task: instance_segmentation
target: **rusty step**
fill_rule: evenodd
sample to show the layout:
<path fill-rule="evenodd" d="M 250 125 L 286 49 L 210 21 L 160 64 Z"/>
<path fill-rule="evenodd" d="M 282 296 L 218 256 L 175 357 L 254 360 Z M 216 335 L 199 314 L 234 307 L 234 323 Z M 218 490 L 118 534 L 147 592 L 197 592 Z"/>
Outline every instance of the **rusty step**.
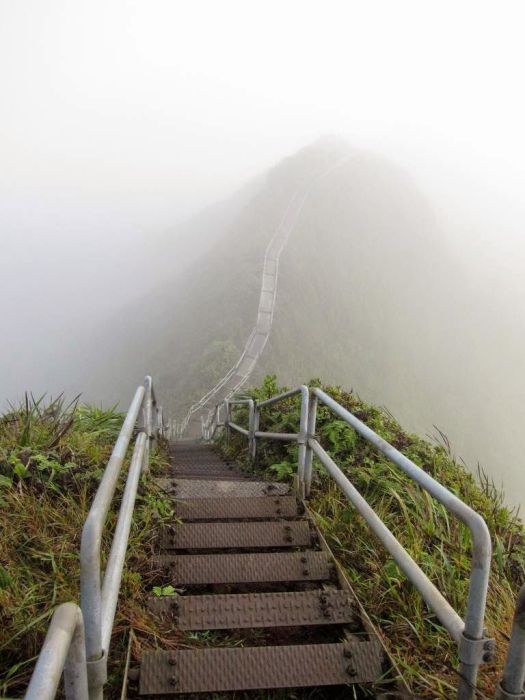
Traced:
<path fill-rule="evenodd" d="M 263 583 L 329 580 L 334 566 L 328 554 L 323 551 L 256 553 L 159 556 L 154 559 L 154 567 L 163 569 L 170 582 L 176 585 L 195 585 L 237 583 Z"/>
<path fill-rule="evenodd" d="M 171 652 L 163 651 L 144 652 L 140 673 L 140 695 L 154 695 L 279 688 L 312 687 L 334 685 L 369 684 L 380 679 L 382 671 L 382 650 L 376 641 L 364 641 L 353 644 L 323 644 L 288 646 L 209 648 Z"/>
<path fill-rule="evenodd" d="M 275 497 L 261 496 L 260 497 L 196 498 L 181 500 L 177 505 L 176 515 L 183 520 L 201 520 L 232 519 L 295 517 L 299 511 L 297 500 L 294 496 L 279 496 Z"/>
<path fill-rule="evenodd" d="M 341 624 L 355 622 L 358 617 L 353 607 L 350 595 L 346 592 L 339 590 L 316 590 L 312 591 L 264 593 L 152 597 L 148 599 L 148 609 L 161 617 L 171 619 L 178 629 L 185 630 L 231 629 L 305 626 Z"/>
<path fill-rule="evenodd" d="M 291 547 L 301 547 L 310 546 L 314 543 L 308 520 L 298 521 L 267 521 L 251 522 L 211 523 L 184 523 L 166 528 L 162 532 L 160 540 L 160 546 L 165 549 L 215 549 Z"/>
<path fill-rule="evenodd" d="M 251 481 L 245 478 L 241 480 L 202 480 L 178 478 L 174 479 L 164 478 L 159 478 L 155 480 L 158 486 L 177 499 L 192 498 L 246 497 L 275 496 L 287 494 L 289 488 L 286 484 L 261 481 Z"/>

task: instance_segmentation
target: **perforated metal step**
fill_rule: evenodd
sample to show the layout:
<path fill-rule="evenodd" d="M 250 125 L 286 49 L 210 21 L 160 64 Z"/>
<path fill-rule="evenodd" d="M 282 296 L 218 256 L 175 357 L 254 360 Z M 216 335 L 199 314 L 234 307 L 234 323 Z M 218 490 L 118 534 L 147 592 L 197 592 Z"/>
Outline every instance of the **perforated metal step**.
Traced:
<path fill-rule="evenodd" d="M 174 479 L 156 479 L 157 484 L 169 494 L 178 499 L 193 498 L 218 498 L 223 496 L 228 497 L 257 497 L 270 495 L 275 496 L 287 494 L 289 488 L 286 484 L 260 481 L 251 481 L 247 479 L 237 480 L 206 480 L 178 478 Z"/>
<path fill-rule="evenodd" d="M 184 523 L 164 529 L 160 541 L 161 548 L 169 549 L 214 549 L 292 547 L 303 547 L 311 545 L 313 542 L 308 520 L 286 522 L 272 521 L 232 523 Z"/>
<path fill-rule="evenodd" d="M 362 642 L 350 645 L 336 644 L 203 649 L 193 650 L 144 652 L 140 675 L 140 695 L 152 695 L 209 692 L 271 688 L 283 688 L 372 683 L 381 677 L 381 651 L 377 642 Z"/>
<path fill-rule="evenodd" d="M 268 582 L 280 582 L 328 580 L 333 566 L 329 557 L 325 552 L 306 551 L 290 553 L 258 553 L 160 556 L 155 559 L 155 567 L 163 570 L 169 581 L 175 585 Z"/>
<path fill-rule="evenodd" d="M 349 594 L 340 590 L 322 591 L 314 591 L 240 594 L 236 595 L 226 594 L 191 596 L 153 597 L 148 600 L 148 608 L 157 615 L 171 619 L 178 629 L 186 630 L 261 628 L 324 625 L 349 623 L 355 621 L 356 617 Z"/>
<path fill-rule="evenodd" d="M 182 500 L 177 504 L 177 516 L 184 520 L 242 519 L 247 518 L 266 518 L 293 517 L 298 514 L 298 505 L 295 496 L 282 496 L 272 497 L 264 496 L 262 497 L 240 497 L 208 498 L 198 498 Z"/>

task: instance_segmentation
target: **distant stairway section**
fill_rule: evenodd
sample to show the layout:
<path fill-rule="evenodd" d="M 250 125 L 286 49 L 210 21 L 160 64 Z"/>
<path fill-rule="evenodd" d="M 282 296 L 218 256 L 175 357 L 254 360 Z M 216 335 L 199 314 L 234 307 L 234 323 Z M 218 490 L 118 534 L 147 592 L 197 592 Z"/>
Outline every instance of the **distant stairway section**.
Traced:
<path fill-rule="evenodd" d="M 270 337 L 277 297 L 278 278 L 280 257 L 296 224 L 300 214 L 314 186 L 324 179 L 348 160 L 350 156 L 345 156 L 320 172 L 314 173 L 308 181 L 296 191 L 289 202 L 277 229 L 269 243 L 264 256 L 260 296 L 256 322 L 237 362 L 217 384 L 197 402 L 192 405 L 181 422 L 173 422 L 172 431 L 177 439 L 186 438 L 194 439 L 200 436 L 203 423 L 207 420 L 217 404 L 231 397 L 245 385 L 252 373 Z"/>
<path fill-rule="evenodd" d="M 207 417 L 209 412 L 219 402 L 233 395 L 246 383 L 253 371 L 265 347 L 270 335 L 276 302 L 279 266 L 280 258 L 305 202 L 306 194 L 297 192 L 291 199 L 276 231 L 269 243 L 264 256 L 261 288 L 256 323 L 237 362 L 223 378 L 204 396 L 197 402 L 191 406 L 183 421 L 175 426 L 175 432 L 177 436 L 197 437 L 201 434 L 202 418 Z"/>

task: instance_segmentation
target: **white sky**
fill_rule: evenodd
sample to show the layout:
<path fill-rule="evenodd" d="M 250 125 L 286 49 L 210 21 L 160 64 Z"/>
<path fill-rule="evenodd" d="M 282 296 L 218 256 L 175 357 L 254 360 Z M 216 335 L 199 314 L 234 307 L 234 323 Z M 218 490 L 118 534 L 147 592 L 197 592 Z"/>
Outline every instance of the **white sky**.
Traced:
<path fill-rule="evenodd" d="M 248 179 L 323 134 L 340 134 L 357 146 L 368 146 L 395 159 L 429 195 L 449 237 L 468 253 L 470 240 L 480 241 L 480 224 L 488 222 L 478 254 L 522 274 L 515 245 L 521 253 L 525 213 L 522 191 L 525 179 L 524 2 L 341 1 L 121 0 L 0 0 L 0 295 L 3 323 L 12 338 L 0 356 L 0 364 L 12 375 L 13 357 L 29 383 L 36 350 L 60 331 L 69 333 L 130 297 L 130 287 L 140 278 L 142 257 L 163 238 L 159 235 L 208 203 L 228 195 Z"/>
<path fill-rule="evenodd" d="M 523 2 L 334 1 L 182 2 L 175 0 L 114 1 L 0 0 L 0 186 L 15 207 L 34 203 L 40 214 L 78 207 L 95 208 L 123 227 L 169 224 L 208 201 L 227 194 L 249 176 L 324 133 L 341 133 L 357 144 L 369 143 L 383 149 L 414 150 L 419 158 L 454 157 L 458 150 L 523 174 L 525 103 L 523 86 L 525 6 Z"/>

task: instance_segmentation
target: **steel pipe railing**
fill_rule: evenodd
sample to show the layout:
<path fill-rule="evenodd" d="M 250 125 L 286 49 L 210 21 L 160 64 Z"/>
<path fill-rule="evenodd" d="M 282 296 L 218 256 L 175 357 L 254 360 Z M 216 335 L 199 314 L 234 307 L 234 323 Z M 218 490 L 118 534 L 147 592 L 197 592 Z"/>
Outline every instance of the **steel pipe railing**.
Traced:
<path fill-rule="evenodd" d="M 498 687 L 495 697 L 496 700 L 525 700 L 525 692 L 524 688 L 525 678 L 525 583 L 519 591 L 517 599 L 509 645 L 502 679 Z"/>
<path fill-rule="evenodd" d="M 340 488 L 391 555 L 410 581 L 415 585 L 430 608 L 436 615 L 455 641 L 460 642 L 464 628 L 464 623 L 462 619 L 450 604 L 432 583 L 364 498 L 321 446 L 316 439 L 310 439 L 309 443 L 313 451 Z"/>
<path fill-rule="evenodd" d="M 164 434 L 164 420 L 162 410 L 157 404 L 151 376 L 147 376 L 143 385 L 137 388 L 83 527 L 80 554 L 80 586 L 81 608 L 73 603 L 65 603 L 56 610 L 26 694 L 26 700 L 53 699 L 64 670 L 66 699 L 72 700 L 102 700 L 104 685 L 107 679 L 107 659 L 137 491 L 141 473 L 148 468 L 150 448 L 157 437 Z M 142 410 L 142 425 L 136 439 L 107 564 L 102 579 L 101 570 L 101 547 L 104 524 L 111 506 L 127 452 Z"/>
<path fill-rule="evenodd" d="M 298 483 L 300 492 L 304 495 L 305 489 L 304 479 L 307 442 L 308 416 L 309 389 L 304 384 L 294 389 L 285 392 L 260 402 L 251 399 L 241 398 L 230 398 L 223 402 L 226 407 L 226 413 L 224 423 L 227 433 L 228 441 L 231 429 L 249 437 L 249 451 L 251 459 L 256 459 L 257 439 L 269 439 L 293 442 L 297 442 L 299 447 L 298 452 Z M 298 433 L 273 433 L 259 430 L 261 409 L 297 395 L 301 395 L 301 403 Z M 230 416 L 230 406 L 235 405 L 241 405 L 248 404 L 249 410 L 249 428 L 245 429 L 232 422 Z"/>
<path fill-rule="evenodd" d="M 117 523 L 103 581 L 102 592 L 102 627 L 101 632 L 102 646 L 103 650 L 108 650 L 117 605 L 124 562 L 140 476 L 144 465 L 147 438 L 145 433 L 141 432 L 136 441 L 130 465 Z"/>
<path fill-rule="evenodd" d="M 459 641 L 460 669 L 460 678 L 458 690 L 458 699 L 471 700 L 475 695 L 475 687 L 479 665 L 482 661 L 492 659 L 493 641 L 484 638 L 484 621 L 486 601 L 490 571 L 491 551 L 491 543 L 489 531 L 483 518 L 447 489 L 367 426 L 323 391 L 315 387 L 311 392 L 325 405 L 395 464 L 408 476 L 437 500 L 451 513 L 469 528 L 472 540 L 472 563 L 466 612 L 463 632 Z"/>
<path fill-rule="evenodd" d="M 257 439 L 267 439 L 297 441 L 299 447 L 298 470 L 298 485 L 300 493 L 308 497 L 311 491 L 313 455 L 317 456 L 327 471 L 389 552 L 458 645 L 460 661 L 457 700 L 474 700 L 478 669 L 481 663 L 492 660 L 494 653 L 494 641 L 485 637 L 484 622 L 491 556 L 491 541 L 487 526 L 482 517 L 447 489 L 320 389 L 301 386 L 259 403 L 255 402 L 250 417 L 250 426 L 247 430 L 230 421 L 230 404 L 241 403 L 241 400 L 229 399 L 226 403 L 226 413 L 224 424 L 227 434 L 233 429 L 249 437 L 254 442 L 250 454 L 255 457 Z M 472 540 L 472 563 L 466 612 L 464 620 L 454 609 L 430 580 L 315 438 L 317 410 L 320 401 L 405 473 L 410 478 L 437 500 L 453 515 L 469 528 Z M 300 429 L 297 434 L 264 432 L 259 430 L 260 409 L 301 393 Z M 525 613 L 523 613 L 524 622 L 515 623 L 513 635 L 516 650 L 510 662 L 511 671 L 519 666 L 522 673 L 525 662 Z M 522 677 L 514 679 L 512 687 L 523 686 Z M 512 695 L 501 695 L 505 700 Z M 525 608 L 525 592 L 522 602 Z"/>
<path fill-rule="evenodd" d="M 83 617 L 80 608 L 71 602 L 61 604 L 55 611 L 25 695 L 25 700 L 54 700 L 63 673 L 67 700 L 88 700 L 88 685 Z"/>

